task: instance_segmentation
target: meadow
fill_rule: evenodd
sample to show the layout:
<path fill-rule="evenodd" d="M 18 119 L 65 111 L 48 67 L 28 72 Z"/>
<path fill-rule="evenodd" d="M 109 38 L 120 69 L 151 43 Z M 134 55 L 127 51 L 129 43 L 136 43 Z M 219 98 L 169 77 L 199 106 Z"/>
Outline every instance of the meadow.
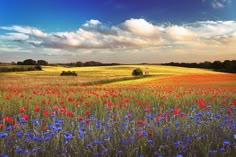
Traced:
<path fill-rule="evenodd" d="M 75 68 L 56 66 L 44 66 L 42 71 L 12 72 L 0 73 L 0 156 L 115 156 L 133 156 L 144 157 L 155 156 L 198 157 L 217 156 L 234 157 L 236 150 L 236 74 L 221 73 L 208 70 L 152 65 L 121 65 L 117 66 L 91 67 L 81 67 Z M 131 77 L 131 71 L 136 67 L 149 70 L 149 75 L 144 77 Z M 59 76 L 62 71 L 77 71 L 78 76 Z"/>

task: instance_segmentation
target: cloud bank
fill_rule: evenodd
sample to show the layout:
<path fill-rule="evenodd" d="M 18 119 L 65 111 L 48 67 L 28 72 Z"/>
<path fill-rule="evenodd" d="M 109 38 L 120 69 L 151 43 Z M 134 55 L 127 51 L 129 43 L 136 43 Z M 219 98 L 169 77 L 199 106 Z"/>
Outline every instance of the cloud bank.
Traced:
<path fill-rule="evenodd" d="M 169 24 L 159 25 L 155 25 L 143 19 L 129 19 L 120 24 L 116 25 L 108 26 L 97 20 L 92 20 L 88 21 L 77 30 L 73 32 L 62 32 L 46 33 L 37 28 L 26 26 L 18 26 L 0 27 L 2 29 L 10 31 L 10 33 L 5 33 L 4 35 L 0 35 L 0 40 L 21 40 L 34 46 L 35 47 L 40 47 L 62 49 L 85 49 L 114 48 L 147 47 L 154 46 L 177 45 L 179 44 L 188 46 L 194 43 L 204 44 L 214 43 L 215 45 L 224 44 L 230 44 L 235 43 L 236 33 L 236 21 L 201 21 L 193 23 L 189 23 L 182 25 L 175 25 Z"/>
<path fill-rule="evenodd" d="M 199 21 L 192 23 L 186 23 L 181 25 L 169 24 L 155 24 L 141 18 L 136 20 L 132 18 L 116 25 L 107 25 L 98 20 L 92 19 L 85 23 L 75 31 L 67 32 L 52 32 L 48 33 L 43 31 L 38 28 L 27 26 L 4 26 L 0 27 L 6 33 L 0 34 L 0 43 L 6 43 L 9 45 L 13 44 L 15 48 L 14 52 L 19 49 L 28 51 L 31 50 L 44 55 L 47 54 L 51 56 L 54 55 L 67 55 L 75 56 L 80 54 L 84 55 L 94 53 L 99 59 L 94 58 L 94 60 L 98 60 L 103 57 L 97 54 L 109 54 L 113 53 L 113 57 L 115 57 L 135 54 L 139 53 L 140 62 L 147 52 L 147 51 L 151 53 L 149 58 L 158 57 L 156 54 L 161 56 L 165 53 L 174 56 L 177 54 L 182 54 L 182 56 L 189 56 L 194 55 L 199 57 L 202 56 L 201 60 L 207 60 L 207 57 L 222 56 L 236 57 L 236 21 Z M 10 52 L 11 48 L 0 46 L 0 50 L 5 50 L 5 52 Z M 118 53 L 115 56 L 114 53 Z"/>

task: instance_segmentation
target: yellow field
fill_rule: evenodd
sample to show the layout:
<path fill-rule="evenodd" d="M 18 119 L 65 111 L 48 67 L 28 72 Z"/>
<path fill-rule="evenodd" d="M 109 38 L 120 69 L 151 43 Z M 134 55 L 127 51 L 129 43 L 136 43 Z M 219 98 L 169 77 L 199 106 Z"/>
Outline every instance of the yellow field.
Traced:
<path fill-rule="evenodd" d="M 220 74 L 220 73 L 207 70 L 197 69 L 184 68 L 180 67 L 164 66 L 156 65 L 120 65 L 118 66 L 108 66 L 86 67 L 74 67 L 52 66 L 43 66 L 43 71 L 36 71 L 16 72 L 0 73 L 1 84 L 16 84 L 18 83 L 27 84 L 52 85 L 50 84 L 62 85 L 60 84 L 67 85 L 78 85 L 86 83 L 103 81 L 102 82 L 110 81 L 114 84 L 128 84 L 139 83 L 157 79 L 158 78 L 164 78 L 168 76 L 180 75 L 187 74 Z M 143 70 L 148 69 L 149 73 L 149 77 L 140 78 L 135 81 L 131 75 L 132 69 L 136 68 L 137 66 Z M 76 71 L 78 75 L 77 77 L 60 76 L 61 71 Z M 131 79 L 133 80 L 126 80 Z"/>

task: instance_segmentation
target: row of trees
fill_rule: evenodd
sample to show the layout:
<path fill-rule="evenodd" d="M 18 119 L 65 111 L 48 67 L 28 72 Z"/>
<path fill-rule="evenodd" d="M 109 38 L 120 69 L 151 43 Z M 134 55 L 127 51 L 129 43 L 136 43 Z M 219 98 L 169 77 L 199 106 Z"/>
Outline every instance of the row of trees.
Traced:
<path fill-rule="evenodd" d="M 163 65 L 178 66 L 182 67 L 197 68 L 212 69 L 216 71 L 219 71 L 232 73 L 236 73 L 236 60 L 226 60 L 222 62 L 221 61 L 217 61 L 211 62 L 207 61 L 199 63 L 176 63 L 174 62 L 161 64 Z"/>
<path fill-rule="evenodd" d="M 108 66 L 117 65 L 121 65 L 117 63 L 103 63 L 95 61 L 81 62 L 79 61 L 74 63 L 70 63 L 60 64 L 60 65 L 75 66 L 76 67 L 91 66 Z"/>
<path fill-rule="evenodd" d="M 48 62 L 44 60 L 38 60 L 36 61 L 32 59 L 27 59 L 23 61 L 19 61 L 18 60 L 17 65 L 48 65 Z"/>

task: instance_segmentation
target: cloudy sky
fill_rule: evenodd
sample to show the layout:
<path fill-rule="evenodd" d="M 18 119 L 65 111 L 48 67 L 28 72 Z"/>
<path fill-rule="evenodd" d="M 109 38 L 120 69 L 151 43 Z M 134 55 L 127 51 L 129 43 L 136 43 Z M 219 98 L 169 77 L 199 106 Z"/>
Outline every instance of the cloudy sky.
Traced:
<path fill-rule="evenodd" d="M 236 59 L 236 0 L 131 0 L 57 0 L 53 1 L 45 0 L 34 1 L 30 0 L 0 0 L 0 62 L 6 62 L 17 61 L 31 58 L 36 60 L 43 59 L 52 62 L 98 61 L 105 62 L 134 63 L 139 63 L 148 62 L 152 63 L 175 62 L 195 62 L 221 60 L 230 59 L 228 60 Z"/>

